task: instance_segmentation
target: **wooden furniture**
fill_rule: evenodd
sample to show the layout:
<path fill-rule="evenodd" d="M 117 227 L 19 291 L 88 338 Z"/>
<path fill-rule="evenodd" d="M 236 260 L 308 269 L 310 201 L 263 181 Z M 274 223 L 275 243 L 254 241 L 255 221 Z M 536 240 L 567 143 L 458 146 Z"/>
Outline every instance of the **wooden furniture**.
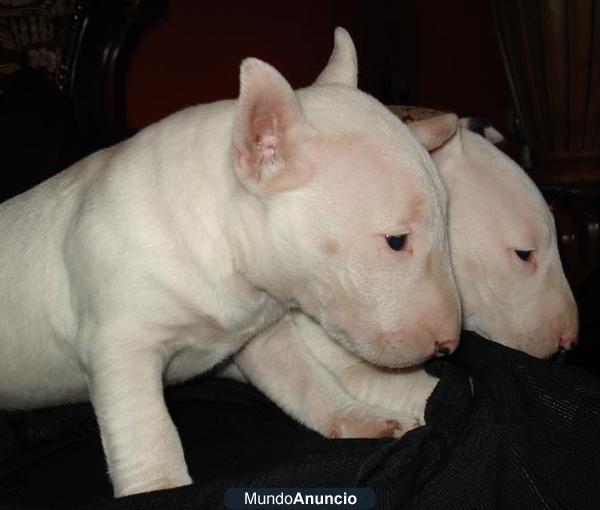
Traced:
<path fill-rule="evenodd" d="M 491 0 L 499 42 L 517 113 L 517 123 L 525 143 L 525 157 L 523 163 L 532 177 L 545 193 L 554 211 L 563 261 L 571 283 L 582 283 L 600 266 L 600 0 L 546 0 L 539 2 Z"/>
<path fill-rule="evenodd" d="M 82 154 L 124 138 L 128 133 L 125 119 L 126 73 L 132 51 L 144 29 L 164 16 L 167 6 L 167 0 L 24 0 L 17 2 L 3 2 L 0 8 L 0 89 L 9 88 L 13 79 L 24 73 L 29 73 L 39 82 L 44 76 L 58 88 L 69 103 L 69 111 L 63 113 L 73 115 L 74 121 L 73 129 L 86 146 L 81 148 Z"/>
<path fill-rule="evenodd" d="M 0 150 L 2 156 L 2 171 L 0 175 L 0 202 L 22 192 L 54 174 L 87 154 L 128 137 L 131 133 L 126 124 L 126 76 L 132 50 L 143 31 L 166 13 L 167 0 L 20 0 L 2 2 L 0 9 Z"/>
<path fill-rule="evenodd" d="M 128 134 L 125 116 L 126 74 L 132 52 L 140 36 L 148 26 L 162 18 L 166 11 L 167 5 L 166 0 L 102 0 L 86 1 L 80 0 L 75 4 L 66 47 L 63 56 L 59 78 L 59 87 L 63 89 L 70 99 L 77 116 L 77 125 L 82 129 L 89 130 L 89 135 L 103 145 L 113 143 L 123 138 Z"/>
<path fill-rule="evenodd" d="M 600 186 L 600 0 L 569 0 L 517 1 L 492 0 L 493 9 L 500 46 L 523 134 L 530 152 L 532 177 L 540 184 L 556 184 L 579 187 L 583 184 Z"/>

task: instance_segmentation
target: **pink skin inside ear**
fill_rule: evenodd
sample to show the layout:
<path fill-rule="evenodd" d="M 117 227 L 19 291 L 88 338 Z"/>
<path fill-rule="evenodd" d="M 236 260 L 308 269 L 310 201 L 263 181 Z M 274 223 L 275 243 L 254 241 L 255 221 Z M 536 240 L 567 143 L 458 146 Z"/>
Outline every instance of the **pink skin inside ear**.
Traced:
<path fill-rule="evenodd" d="M 260 139 L 257 144 L 258 154 L 258 165 L 267 165 L 272 164 L 275 158 L 277 144 L 277 140 L 276 136 L 272 135 L 263 135 Z"/>

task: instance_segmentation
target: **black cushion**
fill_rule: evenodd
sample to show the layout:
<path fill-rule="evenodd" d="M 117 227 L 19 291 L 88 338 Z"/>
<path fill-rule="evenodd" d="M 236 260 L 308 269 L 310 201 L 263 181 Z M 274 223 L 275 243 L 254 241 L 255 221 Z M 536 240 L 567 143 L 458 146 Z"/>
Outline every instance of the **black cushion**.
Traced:
<path fill-rule="evenodd" d="M 168 407 L 181 435 L 190 472 L 196 483 L 188 487 L 133 496 L 116 500 L 112 499 L 96 425 L 90 405 L 81 405 L 0 415 L 0 507 L 35 508 L 177 509 L 222 508 L 225 489 L 232 487 L 372 487 L 378 495 L 378 509 L 413 508 L 431 509 L 534 508 L 599 508 L 600 487 L 600 380 L 566 365 L 536 359 L 465 332 L 460 348 L 450 357 L 429 362 L 427 369 L 442 378 L 428 403 L 426 411 L 427 425 L 409 433 L 400 440 L 327 440 L 297 424 L 253 388 L 230 380 L 201 379 L 167 390 Z"/>

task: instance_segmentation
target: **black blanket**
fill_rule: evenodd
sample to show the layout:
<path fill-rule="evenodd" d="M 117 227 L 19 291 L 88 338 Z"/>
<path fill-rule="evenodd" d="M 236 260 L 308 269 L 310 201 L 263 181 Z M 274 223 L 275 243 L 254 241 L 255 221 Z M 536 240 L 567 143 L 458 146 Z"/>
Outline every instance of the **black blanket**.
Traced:
<path fill-rule="evenodd" d="M 178 509 L 215 509 L 224 507 L 224 491 L 231 487 L 369 487 L 375 489 L 378 509 L 600 508 L 600 380 L 571 367 L 537 359 L 465 333 L 460 348 L 451 357 L 430 362 L 427 370 L 442 378 L 425 409 L 427 424 L 398 440 L 327 440 L 295 423 L 252 387 L 227 380 L 201 379 L 166 391 L 170 410 L 181 436 L 190 472 L 196 482 L 193 486 L 112 500 L 94 415 L 88 404 L 22 413 L 0 413 L 0 508 Z"/>

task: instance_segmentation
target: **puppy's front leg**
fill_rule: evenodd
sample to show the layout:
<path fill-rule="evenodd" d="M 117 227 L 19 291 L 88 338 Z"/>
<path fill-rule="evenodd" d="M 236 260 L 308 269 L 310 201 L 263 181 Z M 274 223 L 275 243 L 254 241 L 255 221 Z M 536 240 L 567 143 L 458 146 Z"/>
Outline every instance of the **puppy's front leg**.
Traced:
<path fill-rule="evenodd" d="M 137 493 L 186 485 L 193 483 L 187 470 L 182 447 L 177 431 L 168 413 L 164 399 L 162 377 L 163 361 L 157 349 L 128 350 L 96 349 L 90 376 L 90 393 L 100 427 L 102 441 L 116 497 Z"/>
<path fill-rule="evenodd" d="M 294 320 L 293 315 L 289 314 L 279 322 L 247 343 L 234 357 L 235 363 L 246 378 L 290 415 L 308 427 L 328 437 L 346 438 L 399 436 L 415 426 L 414 419 L 401 416 L 397 413 L 357 400 L 344 390 L 335 376 L 321 365 L 307 348 L 302 338 L 302 334 L 314 334 L 313 330 L 303 330 L 302 325 Z"/>

